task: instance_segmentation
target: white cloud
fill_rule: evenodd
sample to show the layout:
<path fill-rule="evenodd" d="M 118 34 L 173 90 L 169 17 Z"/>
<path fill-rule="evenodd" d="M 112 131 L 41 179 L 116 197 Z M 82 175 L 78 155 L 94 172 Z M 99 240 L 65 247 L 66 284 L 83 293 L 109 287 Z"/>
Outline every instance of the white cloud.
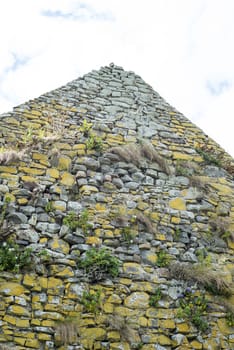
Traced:
<path fill-rule="evenodd" d="M 233 138 L 231 134 L 233 116 L 232 105 L 234 86 L 234 49 L 232 43 L 234 2 L 230 0 L 147 0 L 143 1 L 122 0 L 42 0 L 38 1 L 26 0 L 9 0 L 5 2 L 0 2 L 0 29 L 2 33 L 0 63 L 0 111 L 4 112 L 18 104 L 64 84 L 89 71 L 113 62 L 137 73 L 157 91 L 173 105 L 196 123 L 234 155 Z M 22 64 L 15 65 L 16 60 Z"/>

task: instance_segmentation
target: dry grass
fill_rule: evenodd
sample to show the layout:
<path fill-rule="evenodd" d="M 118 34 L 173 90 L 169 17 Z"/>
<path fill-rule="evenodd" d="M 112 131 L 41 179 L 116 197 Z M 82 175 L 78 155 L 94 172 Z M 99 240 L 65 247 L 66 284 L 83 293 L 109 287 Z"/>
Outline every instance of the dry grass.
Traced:
<path fill-rule="evenodd" d="M 197 283 L 200 286 L 204 288 L 209 292 L 215 295 L 222 295 L 226 297 L 230 297 L 233 293 L 232 286 L 226 282 L 221 273 L 217 271 L 214 271 L 206 267 L 196 264 L 174 263 L 169 265 L 169 269 L 171 278 L 174 278 L 183 280 Z"/>
<path fill-rule="evenodd" d="M 140 166 L 141 164 L 141 160 L 142 160 L 140 151 L 138 146 L 134 144 L 130 144 L 128 145 L 122 146 L 118 146 L 114 147 L 109 150 L 110 153 L 114 153 L 116 155 L 122 160 L 128 163 L 132 163 L 137 166 Z"/>
<path fill-rule="evenodd" d="M 116 314 L 114 314 L 109 316 L 107 321 L 110 328 L 119 332 L 121 339 L 121 340 L 131 343 L 134 338 L 135 333 L 134 331 L 127 322 L 124 317 L 121 316 Z"/>
<path fill-rule="evenodd" d="M 152 234 L 155 233 L 155 229 L 152 222 L 147 216 L 140 212 L 136 214 L 136 218 L 137 222 L 145 226 L 147 231 Z"/>
<path fill-rule="evenodd" d="M 77 331 L 78 333 L 78 328 L 76 322 L 73 320 L 69 320 L 62 322 L 57 325 L 56 326 L 55 330 L 57 341 L 58 339 L 60 343 L 67 344 L 77 342 L 78 338 Z"/>
<path fill-rule="evenodd" d="M 234 232 L 232 232 L 229 230 L 231 223 L 231 218 L 229 217 L 224 217 L 216 216 L 218 217 L 211 218 L 209 222 L 210 225 L 213 230 L 218 233 L 218 235 L 222 238 L 230 238 L 233 242 L 234 240 Z"/>
<path fill-rule="evenodd" d="M 206 189 L 207 185 L 204 181 L 205 180 L 203 180 L 198 176 L 192 175 L 194 176 L 189 176 L 189 182 L 191 187 L 194 187 L 202 190 Z"/>
<path fill-rule="evenodd" d="M 144 142 L 141 146 L 141 155 L 148 159 L 152 162 L 156 162 L 160 167 L 167 175 L 171 175 L 171 170 L 167 162 L 164 158 L 160 156 L 151 143 L 148 143 Z"/>
<path fill-rule="evenodd" d="M 128 144 L 123 146 L 119 146 L 113 147 L 108 151 L 118 156 L 123 161 L 132 163 L 137 166 L 141 166 L 143 159 L 147 159 L 151 162 L 155 162 L 159 165 L 163 172 L 164 172 L 168 175 L 171 175 L 171 170 L 167 162 L 167 160 L 160 156 L 151 143 L 144 142 L 140 145 L 136 144 Z"/>
<path fill-rule="evenodd" d="M 12 150 L 8 149 L 10 150 L 6 150 L 0 153 L 0 165 L 10 165 L 8 164 L 18 162 L 22 160 L 24 156 L 26 151 L 25 150 L 19 151 Z"/>

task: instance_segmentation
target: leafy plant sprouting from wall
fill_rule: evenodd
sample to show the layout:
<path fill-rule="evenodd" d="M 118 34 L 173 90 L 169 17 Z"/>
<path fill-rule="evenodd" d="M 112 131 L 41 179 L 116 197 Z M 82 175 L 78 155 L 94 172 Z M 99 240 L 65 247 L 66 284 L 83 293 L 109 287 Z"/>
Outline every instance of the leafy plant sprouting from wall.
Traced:
<path fill-rule="evenodd" d="M 86 252 L 84 257 L 81 257 L 78 262 L 78 267 L 84 270 L 85 274 L 89 281 L 94 282 L 102 280 L 108 277 L 112 277 L 113 278 L 118 276 L 119 272 L 120 263 L 118 259 L 110 253 L 107 249 L 103 248 L 92 248 Z"/>
<path fill-rule="evenodd" d="M 8 241 L 0 243 L 0 271 L 3 271 L 18 272 L 25 268 L 30 268 L 32 263 L 32 256 L 31 258 L 32 249 L 30 248 L 26 248 L 22 251 L 19 246 L 11 240 L 8 240 Z"/>
<path fill-rule="evenodd" d="M 208 306 L 208 301 L 206 298 L 204 293 L 195 293 L 191 288 L 187 288 L 179 297 L 179 309 L 177 313 L 177 317 L 185 319 L 189 321 L 195 326 L 202 332 L 205 332 L 208 328 L 208 323 L 204 318 L 204 314 L 206 313 Z"/>
<path fill-rule="evenodd" d="M 86 291 L 84 291 L 81 297 L 80 302 L 84 307 L 84 312 L 90 312 L 88 313 L 98 314 L 96 313 L 100 312 L 101 306 L 101 291 L 100 289 L 96 291 L 92 290 Z"/>
<path fill-rule="evenodd" d="M 224 151 L 219 150 L 204 143 L 205 144 L 199 145 L 200 146 L 196 148 L 197 153 L 200 154 L 206 163 L 206 164 L 215 165 L 224 169 L 231 175 L 233 176 L 234 174 L 234 164 L 233 160 L 229 157 L 227 155 Z"/>
<path fill-rule="evenodd" d="M 85 209 L 80 213 L 78 214 L 74 212 L 70 212 L 65 216 L 63 220 L 63 224 L 67 226 L 72 230 L 74 231 L 78 228 L 82 229 L 82 233 L 83 231 L 84 235 L 87 235 L 89 231 L 92 227 L 92 224 L 90 224 L 89 219 L 89 213 L 87 209 Z"/>
<path fill-rule="evenodd" d="M 163 250 L 160 250 L 157 254 L 157 258 L 156 265 L 159 267 L 165 267 L 169 266 L 169 265 L 171 261 L 171 257 L 168 253 Z"/>
<path fill-rule="evenodd" d="M 86 146 L 88 150 L 95 150 L 99 152 L 101 152 L 103 149 L 103 142 L 101 137 L 99 137 L 96 135 L 92 133 L 90 133 L 88 138 L 86 142 Z"/>
<path fill-rule="evenodd" d="M 149 301 L 149 305 L 152 307 L 156 307 L 158 306 L 158 302 L 162 299 L 162 292 L 160 287 L 159 287 L 154 290 L 153 294 L 150 295 Z"/>

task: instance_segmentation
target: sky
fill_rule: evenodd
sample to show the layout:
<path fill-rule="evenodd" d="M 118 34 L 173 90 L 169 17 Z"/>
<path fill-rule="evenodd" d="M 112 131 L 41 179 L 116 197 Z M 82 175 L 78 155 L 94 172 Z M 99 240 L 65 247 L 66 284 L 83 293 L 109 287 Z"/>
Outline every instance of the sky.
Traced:
<path fill-rule="evenodd" d="M 0 2 L 0 113 L 11 111 L 13 107 L 25 102 L 51 90 L 59 87 L 93 70 L 112 62 L 139 75 L 173 106 L 203 130 L 234 157 L 234 37 L 234 0 L 67 0 L 6 0 Z"/>

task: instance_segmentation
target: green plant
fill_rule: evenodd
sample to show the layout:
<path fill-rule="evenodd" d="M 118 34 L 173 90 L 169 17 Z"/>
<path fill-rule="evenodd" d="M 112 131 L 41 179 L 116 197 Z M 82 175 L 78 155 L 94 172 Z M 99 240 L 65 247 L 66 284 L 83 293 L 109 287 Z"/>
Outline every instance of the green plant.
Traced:
<path fill-rule="evenodd" d="M 118 259 L 110 254 L 111 253 L 104 248 L 99 249 L 97 248 L 92 248 L 87 251 L 84 258 L 78 261 L 78 267 L 84 269 L 87 276 L 92 282 L 98 281 L 104 279 L 108 276 L 114 277 L 118 276 L 120 263 Z"/>
<path fill-rule="evenodd" d="M 7 241 L 0 244 L 0 271 L 5 271 L 18 272 L 21 270 L 26 267 L 30 267 L 32 262 L 31 256 L 32 250 L 31 248 L 25 248 L 24 250 L 20 250 L 20 248 L 17 244 L 10 240 Z"/>
<path fill-rule="evenodd" d="M 82 124 L 79 129 L 84 135 L 85 136 L 87 137 L 89 134 L 90 130 L 91 130 L 93 125 L 92 123 L 88 123 L 86 119 L 84 119 Z"/>
<path fill-rule="evenodd" d="M 156 265 L 159 267 L 166 267 L 170 264 L 171 258 L 171 256 L 167 253 L 164 251 L 162 250 L 157 253 L 157 258 Z"/>
<path fill-rule="evenodd" d="M 100 311 L 101 303 L 100 297 L 101 295 L 101 290 L 97 290 L 99 291 L 84 291 L 81 297 L 80 302 L 84 307 L 84 312 L 88 312 L 96 314 Z"/>
<path fill-rule="evenodd" d="M 48 251 L 45 249 L 40 250 L 37 254 L 37 257 L 39 257 L 41 261 L 42 262 L 44 263 L 49 262 L 53 259 L 52 258 Z"/>
<path fill-rule="evenodd" d="M 84 234 L 87 235 L 89 230 L 92 228 L 92 225 L 88 222 L 89 218 L 89 213 L 87 209 L 86 209 L 79 214 L 74 213 L 76 212 L 71 212 L 66 215 L 63 220 L 63 224 L 67 226 L 72 230 L 76 230 L 77 228 L 81 228 Z"/>
<path fill-rule="evenodd" d="M 46 204 L 45 209 L 45 211 L 48 213 L 55 211 L 54 210 L 53 202 L 51 201 L 50 201 Z"/>
<path fill-rule="evenodd" d="M 86 142 L 86 146 L 88 150 L 93 150 L 93 149 L 97 151 L 102 151 L 103 149 L 103 143 L 101 138 L 93 134 L 90 134 Z"/>
<path fill-rule="evenodd" d="M 184 293 L 179 296 L 179 305 L 180 307 L 177 313 L 178 318 L 182 318 L 187 320 L 189 321 L 196 326 L 199 331 L 205 332 L 208 328 L 208 324 L 206 320 L 202 317 L 206 312 L 208 307 L 208 302 L 204 294 L 200 294 L 200 295 L 195 294 L 193 290 L 189 288 L 187 288 Z"/>
<path fill-rule="evenodd" d="M 142 342 L 137 343 L 131 344 L 132 348 L 132 349 L 137 350 L 141 350 L 143 347 L 144 343 Z"/>
<path fill-rule="evenodd" d="M 210 165 L 214 165 L 218 167 L 222 167 L 222 165 L 220 161 L 217 157 L 218 156 L 213 156 L 214 152 L 213 154 L 212 151 L 207 149 L 206 150 L 201 148 L 196 148 L 196 152 L 203 158 L 206 164 Z"/>
<path fill-rule="evenodd" d="M 121 232 L 120 230 L 121 236 L 122 236 L 124 240 L 128 245 L 133 242 L 134 237 L 134 233 L 133 235 L 131 228 L 128 226 L 121 228 Z"/>
<path fill-rule="evenodd" d="M 234 312 L 230 312 L 232 311 L 226 313 L 226 321 L 228 326 L 230 327 L 234 327 Z"/>
<path fill-rule="evenodd" d="M 204 266 L 210 266 L 212 261 L 212 259 L 211 255 L 207 253 L 206 249 L 199 249 L 196 251 L 196 255 L 200 264 Z"/>
<path fill-rule="evenodd" d="M 190 173 L 186 167 L 180 163 L 177 163 L 176 166 L 176 175 L 180 176 L 184 176 L 187 177 L 191 174 Z"/>
<path fill-rule="evenodd" d="M 158 301 L 162 299 L 162 292 L 160 288 L 156 288 L 153 294 L 150 296 L 149 301 L 149 305 L 153 307 L 157 307 L 158 305 Z"/>

